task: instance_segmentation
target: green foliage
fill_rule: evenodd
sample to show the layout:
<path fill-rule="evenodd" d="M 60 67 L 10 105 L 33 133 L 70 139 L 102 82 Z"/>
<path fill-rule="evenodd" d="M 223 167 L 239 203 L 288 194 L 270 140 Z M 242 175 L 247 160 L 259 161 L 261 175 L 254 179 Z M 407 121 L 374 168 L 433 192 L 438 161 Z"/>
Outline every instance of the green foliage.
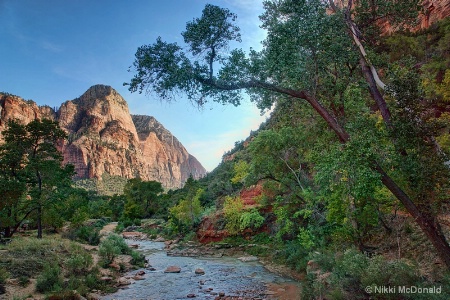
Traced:
<path fill-rule="evenodd" d="M 249 166 L 247 162 L 243 160 L 239 160 L 233 167 L 235 176 L 231 179 L 231 182 L 235 184 L 237 183 L 241 183 L 245 182 L 245 178 L 248 176 L 249 170 Z"/>
<path fill-rule="evenodd" d="M 201 206 L 200 199 L 203 193 L 203 189 L 198 189 L 195 194 L 190 198 L 181 200 L 177 205 L 169 209 L 169 224 L 175 231 L 180 232 L 187 232 L 193 229 L 194 225 L 198 223 L 203 212 L 203 207 Z"/>
<path fill-rule="evenodd" d="M 131 250 L 126 243 L 122 237 L 116 234 L 110 234 L 100 243 L 99 248 L 99 255 L 102 260 L 102 264 L 105 266 L 109 265 L 114 259 L 116 257 L 121 254 L 131 254 Z"/>
<path fill-rule="evenodd" d="M 131 263 L 136 266 L 143 268 L 145 265 L 145 260 L 146 262 L 145 255 L 137 251 L 132 250 L 130 253 L 132 257 Z"/>
<path fill-rule="evenodd" d="M 243 231 L 248 228 L 254 230 L 259 229 L 264 223 L 265 219 L 256 209 L 252 209 L 249 211 L 245 211 L 241 214 L 240 219 L 240 223 L 239 228 L 242 232 Z"/>
<path fill-rule="evenodd" d="M 43 271 L 37 278 L 36 285 L 36 291 L 41 293 L 45 293 L 53 291 L 57 291 L 61 289 L 63 282 L 61 274 L 60 266 L 53 264 L 45 264 Z"/>
<path fill-rule="evenodd" d="M 240 198 L 236 197 L 226 196 L 223 208 L 226 220 L 226 229 L 230 235 L 236 235 L 240 232 L 241 226 L 240 227 L 241 221 L 241 217 L 243 209 L 243 204 Z"/>
<path fill-rule="evenodd" d="M 83 243 L 87 243 L 90 245 L 98 245 L 100 242 L 100 229 L 96 227 L 90 225 L 86 225 L 84 226 L 72 228 L 67 234 L 67 237 L 73 240 L 76 240 Z"/>
<path fill-rule="evenodd" d="M 131 92 L 149 89 L 163 99 L 171 99 L 176 92 L 181 92 L 200 106 L 210 100 L 238 105 L 242 97 L 241 90 L 245 90 L 261 109 L 271 108 L 276 102 L 274 115 L 268 125 L 257 133 L 247 148 L 240 142 L 214 174 L 199 182 L 206 189 L 207 199 L 225 199 L 224 208 L 228 232 L 236 235 L 253 219 L 259 224 L 261 218 L 251 212 L 245 212 L 239 199 L 232 197 L 242 185 L 264 180 L 277 220 L 279 240 L 294 244 L 295 252 L 305 254 L 333 242 L 341 247 L 351 244 L 363 245 L 380 227 L 382 216 L 397 207 L 393 193 L 416 220 L 432 220 L 420 223 L 430 238 L 435 237 L 434 245 L 442 244 L 439 226 L 433 227 L 443 199 L 448 198 L 449 169 L 445 164 L 447 147 L 449 123 L 445 111 L 448 86 L 449 21 L 444 21 L 425 33 L 417 35 L 410 33 L 381 37 L 377 20 L 386 20 L 397 29 L 408 28 L 417 16 L 419 2 L 411 0 L 393 1 L 359 1 L 351 7 L 336 7 L 330 2 L 317 0 L 305 1 L 264 1 L 264 11 L 260 19 L 267 34 L 261 51 L 234 49 L 223 55 L 228 43 L 240 39 L 238 28 L 233 25 L 236 17 L 227 10 L 207 4 L 201 17 L 188 23 L 184 33 L 186 47 L 165 42 L 158 38 L 156 43 L 138 48 L 134 65 L 136 74 L 129 84 Z M 357 280 L 348 282 L 343 279 L 335 292 L 346 297 L 347 289 L 359 291 L 361 274 L 357 272 L 359 266 L 370 262 L 359 256 L 356 263 L 348 262 L 353 269 L 346 269 L 337 262 L 335 276 L 342 273 Z M 194 194 L 173 192 L 179 204 L 170 210 L 173 228 L 182 229 L 183 214 Z M 382 80 L 386 83 L 386 91 L 377 90 L 368 68 L 383 68 Z M 440 255 L 449 266 L 448 248 L 442 246 Z M 323 294 L 325 285 L 312 286 L 318 296 Z"/>
<path fill-rule="evenodd" d="M 164 208 L 163 203 L 161 203 L 161 194 L 163 190 L 161 183 L 154 181 L 143 181 L 138 178 L 128 180 L 128 181 L 124 188 L 124 195 L 126 199 L 123 216 L 130 219 L 143 218 L 151 217 L 155 214 L 161 214 Z"/>
<path fill-rule="evenodd" d="M 90 191 L 96 192 L 100 195 L 104 195 L 108 196 L 119 195 L 123 194 L 124 187 L 127 182 L 127 179 L 119 176 L 112 176 L 107 173 L 102 173 L 102 180 L 96 179 L 82 179 L 74 181 L 75 187 L 84 189 Z"/>
<path fill-rule="evenodd" d="M 84 275 L 88 273 L 88 272 L 91 268 L 93 263 L 92 256 L 88 253 L 81 251 L 74 251 L 70 257 L 66 260 L 66 265 L 68 268 L 69 273 L 77 275 Z"/>
<path fill-rule="evenodd" d="M 70 185 L 70 179 L 73 174 L 73 165 L 62 166 L 62 156 L 55 145 L 67 136 L 59 127 L 58 123 L 47 119 L 40 120 L 36 119 L 26 125 L 22 125 L 13 120 L 9 121 L 6 129 L 3 133 L 5 143 L 0 146 L 0 173 L 1 181 L 10 184 L 10 186 L 0 185 L 0 192 L 6 196 L 7 206 L 0 206 L 0 218 L 6 219 L 5 227 L 1 228 L 5 235 L 10 237 L 23 220 L 33 213 L 38 226 L 38 237 L 42 237 L 42 228 L 43 222 L 55 228 L 62 226 L 63 221 L 56 211 L 55 206 L 63 200 L 62 190 Z M 29 201 L 24 201 L 26 195 L 30 197 Z"/>
<path fill-rule="evenodd" d="M 278 252 L 276 257 L 284 263 L 289 266 L 293 269 L 297 271 L 302 272 L 306 270 L 308 259 L 308 255 L 309 251 L 300 245 L 296 239 L 292 241 L 287 241 Z"/>
<path fill-rule="evenodd" d="M 401 259 L 388 260 L 381 256 L 377 256 L 370 258 L 361 253 L 355 249 L 349 249 L 342 253 L 336 253 L 332 251 L 321 253 L 315 253 L 310 256 L 312 268 L 308 268 L 308 272 L 302 292 L 302 299 L 314 299 L 319 295 L 331 299 L 363 299 L 369 296 L 375 299 L 416 299 L 418 294 L 400 294 L 398 288 L 402 286 L 429 287 L 431 283 L 420 277 L 417 266 L 413 265 L 408 261 Z M 395 292 L 387 294 L 385 293 L 377 293 L 367 294 L 368 287 L 375 291 L 374 287 L 395 287 Z M 447 292 L 444 284 L 434 282 L 434 287 L 437 284 L 442 287 L 443 294 L 435 295 L 430 294 L 424 295 L 424 298 L 436 296 L 438 300 L 447 297 Z"/>
<path fill-rule="evenodd" d="M 241 199 L 237 197 L 226 196 L 225 199 L 223 209 L 225 215 L 226 223 L 225 227 L 230 235 L 237 235 L 247 229 L 256 230 L 260 228 L 265 222 L 265 218 L 261 215 L 257 209 L 244 210 L 244 206 Z"/>
<path fill-rule="evenodd" d="M 9 274 L 6 269 L 5 269 L 2 267 L 0 267 L 0 285 L 1 285 L 5 284 L 7 279 L 9 278 Z"/>

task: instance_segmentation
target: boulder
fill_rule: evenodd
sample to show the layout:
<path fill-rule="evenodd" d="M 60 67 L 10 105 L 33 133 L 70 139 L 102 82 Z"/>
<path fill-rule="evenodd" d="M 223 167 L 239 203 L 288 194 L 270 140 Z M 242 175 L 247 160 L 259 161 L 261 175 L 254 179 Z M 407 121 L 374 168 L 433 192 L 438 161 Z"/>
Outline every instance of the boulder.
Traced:
<path fill-rule="evenodd" d="M 199 268 L 198 267 L 195 271 L 195 274 L 198 275 L 204 275 L 205 273 L 205 271 L 203 269 Z"/>
<path fill-rule="evenodd" d="M 181 268 L 177 266 L 169 266 L 169 268 L 168 266 L 164 272 L 165 273 L 179 273 L 181 272 Z"/>
<path fill-rule="evenodd" d="M 124 277 L 120 277 L 117 282 L 119 286 L 130 285 L 131 283 L 128 279 Z"/>

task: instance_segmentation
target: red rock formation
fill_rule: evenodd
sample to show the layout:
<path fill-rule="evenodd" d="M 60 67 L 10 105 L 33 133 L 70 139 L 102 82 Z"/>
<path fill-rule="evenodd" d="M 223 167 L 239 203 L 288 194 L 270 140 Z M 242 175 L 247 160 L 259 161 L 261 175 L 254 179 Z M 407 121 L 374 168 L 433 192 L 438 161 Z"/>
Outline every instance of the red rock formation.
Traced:
<path fill-rule="evenodd" d="M 229 236 L 228 231 L 224 227 L 224 215 L 222 211 L 218 211 L 213 215 L 204 217 L 198 227 L 196 232 L 197 238 L 199 242 L 205 244 L 213 242 L 218 242 Z"/>
<path fill-rule="evenodd" d="M 241 198 L 243 204 L 247 207 L 249 206 L 253 206 L 257 205 L 257 198 L 262 195 L 263 191 L 262 185 L 258 184 L 245 189 L 241 190 L 240 195 L 240 200 Z"/>
<path fill-rule="evenodd" d="M 418 29 L 428 28 L 432 24 L 437 21 L 445 18 L 450 16 L 450 0 L 424 0 L 422 4 L 423 9 L 424 13 L 419 16 L 420 24 Z"/>
<path fill-rule="evenodd" d="M 63 103 L 57 112 L 46 106 L 38 106 L 32 101 L 27 102 L 17 96 L 0 95 L 0 132 L 4 129 L 9 119 L 16 119 L 25 124 L 37 118 L 48 118 L 59 121 L 61 127 L 68 135 L 68 139 L 61 148 L 64 158 L 64 162 L 73 164 L 77 173 L 76 178 L 94 178 L 101 179 L 105 173 L 126 178 L 140 177 L 144 180 L 155 180 L 161 182 L 165 188 L 180 188 L 191 174 L 196 178 L 203 176 L 206 172 L 202 165 L 193 156 L 189 154 L 180 142 L 153 117 L 145 116 L 131 116 L 126 101 L 112 87 L 101 85 L 96 85 L 87 90 L 82 96 L 74 100 Z"/>

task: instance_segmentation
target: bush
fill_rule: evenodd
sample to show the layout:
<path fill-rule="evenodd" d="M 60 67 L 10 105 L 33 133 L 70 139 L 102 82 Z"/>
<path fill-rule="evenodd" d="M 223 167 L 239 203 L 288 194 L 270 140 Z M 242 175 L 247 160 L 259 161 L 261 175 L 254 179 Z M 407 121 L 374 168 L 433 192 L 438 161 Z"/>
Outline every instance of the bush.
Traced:
<path fill-rule="evenodd" d="M 100 241 L 100 235 L 99 231 L 100 231 L 97 227 L 87 226 L 83 226 L 79 228 L 78 228 L 75 233 L 76 239 L 82 242 L 86 242 L 90 245 L 99 245 Z"/>
<path fill-rule="evenodd" d="M 256 209 L 251 209 L 253 210 L 243 212 L 240 217 L 240 230 L 242 231 L 248 228 L 254 230 L 258 229 L 264 224 L 265 218 L 262 216 L 260 214 Z"/>
<path fill-rule="evenodd" d="M 70 238 L 69 239 L 78 241 L 82 243 L 88 243 L 89 245 L 93 245 L 95 246 L 99 244 L 100 240 L 100 228 L 94 226 L 88 225 L 84 225 L 86 226 L 77 227 L 73 228 L 63 236 L 66 238 Z"/>
<path fill-rule="evenodd" d="M 0 284 L 3 284 L 7 282 L 5 281 L 9 278 L 9 274 L 6 269 L 0 267 Z"/>
<path fill-rule="evenodd" d="M 5 293 L 6 291 L 4 285 L 5 284 L 7 279 L 9 278 L 9 274 L 8 273 L 5 269 L 0 267 L 0 295 Z"/>
<path fill-rule="evenodd" d="M 132 249 L 131 254 L 132 258 L 131 263 L 132 264 L 139 267 L 144 267 L 145 265 L 145 255 L 133 250 Z"/>
<path fill-rule="evenodd" d="M 37 278 L 36 287 L 36 291 L 42 293 L 46 293 L 48 292 L 61 290 L 62 284 L 63 283 L 59 266 L 54 264 L 52 265 L 46 264 L 43 271 Z"/>
<path fill-rule="evenodd" d="M 83 252 L 74 252 L 66 261 L 66 265 L 69 272 L 69 273 L 77 275 L 82 275 L 87 273 L 91 267 L 93 263 L 92 257 L 89 253 Z"/>
<path fill-rule="evenodd" d="M 318 296 L 329 299 L 402 299 L 433 299 L 435 295 L 437 299 L 448 299 L 448 293 L 444 289 L 445 282 L 432 284 L 419 276 L 417 266 L 411 264 L 407 261 L 402 259 L 396 260 L 388 260 L 381 256 L 377 256 L 370 258 L 355 249 L 349 249 L 342 254 L 341 253 L 331 254 L 333 253 L 315 254 L 310 256 L 316 266 L 308 272 L 302 291 L 302 299 L 316 299 Z M 396 293 L 374 294 L 368 294 L 364 289 L 369 286 L 385 287 L 412 286 L 421 287 L 442 286 L 443 293 L 438 295 L 425 294 L 421 295 L 415 294 L 402 294 Z"/>
<path fill-rule="evenodd" d="M 285 245 L 282 250 L 278 253 L 278 257 L 286 263 L 290 267 L 298 271 L 302 271 L 306 270 L 307 263 L 308 259 L 308 252 L 305 248 L 301 246 L 299 242 L 295 240 L 291 241 L 287 241 Z"/>
<path fill-rule="evenodd" d="M 106 239 L 100 243 L 99 248 L 99 255 L 102 259 L 103 265 L 108 265 L 113 261 L 115 257 L 121 254 L 131 254 L 131 250 L 128 246 L 123 238 L 116 234 L 111 234 L 106 237 Z"/>
<path fill-rule="evenodd" d="M 120 221 L 119 224 L 123 226 L 125 228 L 133 225 L 133 221 L 129 219 L 124 219 Z"/>
<path fill-rule="evenodd" d="M 29 277 L 25 276 L 21 276 L 17 279 L 19 279 L 19 282 L 20 286 L 25 287 L 30 283 L 30 281 Z"/>

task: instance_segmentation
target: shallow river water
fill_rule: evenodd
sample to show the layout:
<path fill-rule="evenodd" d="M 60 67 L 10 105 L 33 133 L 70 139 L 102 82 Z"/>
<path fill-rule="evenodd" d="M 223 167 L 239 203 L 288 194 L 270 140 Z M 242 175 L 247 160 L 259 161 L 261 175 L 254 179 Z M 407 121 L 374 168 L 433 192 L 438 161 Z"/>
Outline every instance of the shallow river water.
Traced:
<path fill-rule="evenodd" d="M 187 299 L 188 294 L 195 295 L 195 299 L 215 299 L 220 292 L 228 296 L 252 297 L 266 299 L 265 292 L 265 283 L 286 283 L 292 281 L 267 271 L 259 262 L 242 262 L 236 258 L 229 257 L 213 258 L 200 258 L 167 256 L 164 250 L 164 243 L 149 241 L 140 241 L 138 250 L 144 253 L 149 263 L 156 270 L 139 269 L 145 271 L 144 280 L 131 280 L 133 283 L 113 294 L 101 298 L 107 300 L 136 300 L 141 299 L 150 300 L 168 300 Z M 177 266 L 181 268 L 181 273 L 163 273 L 168 266 Z M 200 268 L 206 271 L 204 275 L 195 275 L 195 270 Z M 127 274 L 132 276 L 140 270 L 136 270 Z"/>

